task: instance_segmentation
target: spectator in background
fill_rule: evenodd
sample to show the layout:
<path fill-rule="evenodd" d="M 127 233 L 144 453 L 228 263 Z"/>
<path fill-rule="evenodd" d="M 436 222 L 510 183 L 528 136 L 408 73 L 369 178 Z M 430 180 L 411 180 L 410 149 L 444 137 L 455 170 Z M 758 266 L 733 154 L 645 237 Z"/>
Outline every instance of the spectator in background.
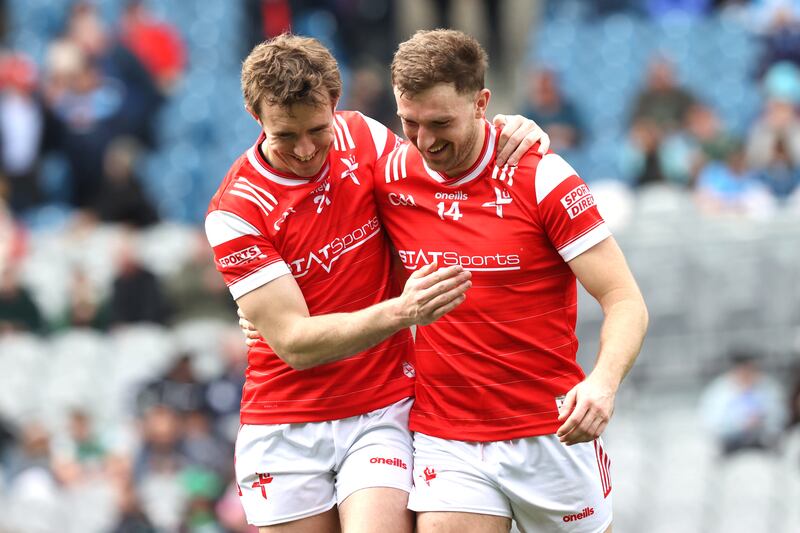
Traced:
<path fill-rule="evenodd" d="M 156 210 L 147 196 L 135 171 L 140 148 L 138 142 L 130 137 L 119 137 L 111 142 L 106 149 L 103 162 L 103 181 L 93 208 L 100 221 L 114 223 L 123 223 L 138 227 L 143 227 L 156 223 L 159 218 Z"/>
<path fill-rule="evenodd" d="M 68 297 L 67 307 L 63 315 L 55 325 L 55 329 L 84 328 L 90 328 L 103 331 L 107 329 L 109 320 L 107 303 L 101 299 L 101 295 L 85 271 L 76 267 L 72 272 Z"/>
<path fill-rule="evenodd" d="M 238 430 L 239 420 L 239 409 L 248 361 L 248 348 L 243 344 L 238 329 L 223 334 L 220 344 L 221 356 L 224 361 L 225 367 L 223 373 L 209 382 L 206 389 L 206 404 L 215 417 L 216 432 L 232 441 L 234 441 Z"/>
<path fill-rule="evenodd" d="M 730 368 L 711 382 L 703 392 L 700 403 L 700 412 L 708 428 L 717 439 L 721 453 L 726 456 L 748 449 L 757 449 L 768 450 L 774 447 L 785 426 L 785 405 L 780 387 L 773 379 L 763 373 L 755 356 L 748 352 L 737 352 L 732 355 Z"/>
<path fill-rule="evenodd" d="M 143 510 L 139 500 L 136 488 L 132 482 L 130 482 L 118 487 L 116 492 L 117 506 L 119 514 L 116 523 L 110 531 L 110 533 L 158 533 L 158 530 L 154 526 Z"/>
<path fill-rule="evenodd" d="M 141 483 L 146 476 L 155 475 L 177 476 L 180 471 L 189 464 L 188 458 L 184 452 L 182 434 L 183 427 L 181 418 L 175 410 L 165 405 L 153 405 L 146 410 L 142 418 L 142 435 L 143 441 L 134 463 L 134 479 Z"/>
<path fill-rule="evenodd" d="M 688 111 L 696 99 L 689 91 L 679 86 L 675 78 L 674 66 L 670 60 L 660 55 L 652 59 L 649 65 L 644 88 L 638 95 L 632 114 L 632 126 L 644 122 L 653 124 L 661 136 L 681 128 Z"/>
<path fill-rule="evenodd" d="M 673 135 L 684 135 L 683 128 L 689 111 L 696 101 L 695 97 L 676 83 L 672 63 L 664 57 L 657 56 L 653 58 L 649 66 L 645 86 L 639 95 L 633 109 L 630 129 L 627 142 L 620 153 L 619 160 L 622 176 L 635 187 L 656 183 L 664 183 L 677 182 L 685 185 L 688 180 L 685 170 L 680 170 L 680 165 L 676 166 L 672 159 L 672 154 L 664 150 L 664 142 Z"/>
<path fill-rule="evenodd" d="M 68 41 L 76 45 L 86 57 L 88 62 L 96 68 L 100 78 L 121 86 L 120 130 L 118 134 L 126 134 L 135 136 L 147 146 L 155 146 L 154 127 L 155 119 L 164 99 L 154 80 L 143 64 L 136 57 L 122 42 L 111 35 L 93 5 L 87 2 L 79 1 L 72 7 L 65 36 Z"/>
<path fill-rule="evenodd" d="M 546 67 L 529 73 L 528 98 L 523 115 L 533 120 L 549 133 L 551 140 L 551 148 L 555 151 L 561 152 L 579 146 L 584 134 L 583 122 L 577 109 L 573 103 L 563 95 L 556 73 Z"/>
<path fill-rule="evenodd" d="M 120 42 L 134 54 L 151 75 L 163 94 L 170 94 L 183 74 L 186 64 L 186 53 L 185 46 L 177 29 L 165 21 L 156 20 L 152 14 L 147 8 L 143 0 L 129 0 L 123 13 L 120 25 Z"/>
<path fill-rule="evenodd" d="M 30 470 L 34 469 L 45 472 L 52 480 L 51 461 L 51 435 L 39 422 L 29 421 L 22 427 L 18 446 L 11 449 L 3 464 L 5 477 L 10 482 L 12 487 L 15 479 Z"/>
<path fill-rule="evenodd" d="M 724 161 L 733 146 L 737 141 L 723 129 L 720 119 L 711 107 L 698 102 L 687 110 L 684 128 L 667 136 L 658 148 L 658 163 L 665 178 L 668 182 L 688 187 L 694 187 L 699 174 L 709 162 Z"/>
<path fill-rule="evenodd" d="M 205 409 L 205 385 L 198 380 L 192 367 L 191 358 L 187 353 L 177 359 L 166 375 L 146 385 L 139 395 L 138 402 L 140 412 L 146 412 L 154 406 L 162 405 L 183 415 Z"/>
<path fill-rule="evenodd" d="M 788 63 L 781 63 L 773 66 L 764 78 L 763 84 L 766 97 L 762 114 L 750 130 L 747 148 L 747 156 L 749 164 L 758 171 L 762 180 L 779 199 L 786 199 L 796 188 L 800 179 L 800 118 L 796 109 L 800 101 L 800 68 Z"/>
<path fill-rule="evenodd" d="M 212 254 L 203 233 L 197 232 L 194 239 L 186 243 L 192 250 L 189 260 L 183 264 L 179 270 L 165 281 L 165 286 L 174 314 L 175 322 L 199 318 L 215 318 L 228 321 L 236 320 L 236 307 L 235 302 L 230 296 L 227 286 L 217 273 Z"/>
<path fill-rule="evenodd" d="M 10 207 L 17 213 L 39 205 L 43 201 L 39 174 L 42 154 L 49 145 L 52 129 L 49 116 L 37 90 L 37 75 L 36 68 L 32 61 L 22 54 L 8 53 L 0 57 L 0 181 L 5 181 L 9 196 Z"/>
<path fill-rule="evenodd" d="M 109 142 L 122 130 L 123 97 L 124 88 L 109 78 L 103 77 L 97 68 L 81 50 L 71 42 L 62 40 L 52 43 L 48 51 L 45 85 L 46 100 L 56 122 L 59 149 L 63 151 L 69 170 L 69 204 L 78 208 L 88 208 L 96 202 L 102 182 L 102 159 Z"/>
<path fill-rule="evenodd" d="M 619 159 L 620 173 L 628 184 L 637 188 L 649 185 L 669 182 L 664 155 L 661 151 L 662 135 L 655 123 L 649 120 L 642 120 L 634 123 L 629 132 L 627 141 L 623 145 L 619 153 Z"/>
<path fill-rule="evenodd" d="M 35 333 L 41 332 L 44 328 L 44 322 L 39 309 L 27 289 L 21 285 L 19 278 L 18 265 L 14 264 L 8 264 L 3 271 L 0 271 L 0 334 L 15 331 L 25 331 Z"/>
<path fill-rule="evenodd" d="M 102 477 L 104 473 L 104 465 L 108 451 L 94 430 L 90 415 L 82 410 L 74 410 L 69 414 L 68 434 L 56 449 L 54 461 L 54 469 L 61 483 L 67 485 L 89 481 L 94 477 Z"/>
<path fill-rule="evenodd" d="M 731 147 L 724 162 L 713 162 L 707 165 L 701 172 L 698 178 L 696 190 L 696 198 L 702 211 L 710 213 L 720 213 L 739 214 L 757 216 L 767 214 L 773 210 L 774 201 L 767 187 L 759 181 L 756 173 L 748 168 L 742 142 L 736 142 Z"/>
<path fill-rule="evenodd" d="M 26 233 L 23 227 L 14 217 L 6 203 L 6 197 L 8 190 L 0 179 L 0 272 L 4 272 L 8 266 L 19 261 L 26 254 Z"/>
<path fill-rule="evenodd" d="M 400 124 L 395 111 L 393 95 L 385 73 L 385 68 L 380 64 L 373 61 L 365 61 L 354 69 L 350 80 L 347 86 L 346 104 L 342 107 L 349 109 L 357 109 L 365 115 L 374 118 L 394 131 L 400 131 Z"/>
<path fill-rule="evenodd" d="M 758 10 L 755 17 L 750 18 L 762 26 L 763 53 L 758 66 L 758 76 L 762 76 L 775 64 L 782 62 L 789 62 L 800 67 L 800 4 L 791 5 L 791 1 L 780 1 L 760 2 L 761 6 L 752 9 Z"/>
<path fill-rule="evenodd" d="M 165 324 L 169 317 L 169 307 L 158 278 L 154 274 L 144 267 L 136 256 L 130 236 L 126 236 L 120 241 L 116 259 L 116 276 L 112 284 L 112 290 L 110 298 L 110 322 L 112 326 L 123 324 L 139 322 L 149 322 Z"/>

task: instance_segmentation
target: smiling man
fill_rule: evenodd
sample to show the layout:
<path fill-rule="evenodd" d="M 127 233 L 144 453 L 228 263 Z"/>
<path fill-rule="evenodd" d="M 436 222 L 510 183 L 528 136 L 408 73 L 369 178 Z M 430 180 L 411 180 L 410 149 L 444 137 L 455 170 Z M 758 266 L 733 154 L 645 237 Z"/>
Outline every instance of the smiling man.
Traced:
<path fill-rule="evenodd" d="M 507 533 L 514 518 L 521 532 L 609 532 L 612 523 L 610 461 L 600 437 L 612 414 L 616 391 L 638 354 L 647 326 L 647 310 L 624 258 L 595 206 L 589 188 L 561 156 L 529 150 L 515 167 L 497 161 L 498 130 L 484 118 L 491 94 L 484 84 L 487 56 L 475 39 L 454 30 L 421 31 L 400 45 L 392 64 L 392 80 L 398 113 L 408 140 L 376 165 L 376 195 L 380 217 L 408 273 L 434 264 L 461 267 L 473 274 L 468 300 L 436 322 L 416 329 L 416 398 L 409 418 L 414 436 L 414 488 L 409 499 L 420 533 Z M 576 361 L 576 279 L 597 299 L 605 314 L 596 366 L 587 377 Z"/>
<path fill-rule="evenodd" d="M 317 40 L 284 34 L 255 48 L 243 63 L 242 84 L 246 107 L 263 130 L 257 141 L 232 166 L 210 204 L 205 226 L 217 265 L 237 303 L 263 336 L 251 347 L 241 409 L 241 428 L 236 441 L 236 478 L 248 521 L 266 532 L 411 532 L 414 520 L 406 505 L 411 483 L 412 449 L 408 421 L 415 374 L 410 326 L 431 323 L 463 303 L 471 274 L 458 265 L 440 268 L 430 265 L 412 274 L 399 297 L 392 291 L 390 250 L 374 205 L 372 174 L 376 160 L 391 151 L 400 141 L 388 128 L 357 112 L 336 111 L 342 84 L 335 59 Z M 529 147 L 538 137 L 537 130 L 522 144 Z M 509 151 L 521 143 L 512 134 Z"/>

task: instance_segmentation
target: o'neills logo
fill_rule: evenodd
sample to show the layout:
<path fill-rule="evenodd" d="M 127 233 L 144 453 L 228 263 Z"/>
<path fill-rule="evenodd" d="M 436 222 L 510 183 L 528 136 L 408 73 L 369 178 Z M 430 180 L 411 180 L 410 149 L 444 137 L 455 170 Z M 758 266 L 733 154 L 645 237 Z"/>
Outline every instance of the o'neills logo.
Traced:
<path fill-rule="evenodd" d="M 266 257 L 255 244 L 248 248 L 240 250 L 219 259 L 218 262 L 222 267 L 230 267 L 245 263 L 260 257 Z"/>
<path fill-rule="evenodd" d="M 591 507 L 585 507 L 580 513 L 576 514 L 572 514 L 563 516 L 562 520 L 565 522 L 570 522 L 584 519 L 594 514 L 594 509 Z"/>
<path fill-rule="evenodd" d="M 463 201 L 468 200 L 468 195 L 460 190 L 453 193 L 448 193 L 438 192 L 434 194 L 435 199 L 446 200 L 461 200 Z"/>
<path fill-rule="evenodd" d="M 398 467 L 407 470 L 407 466 L 405 462 L 398 458 L 390 458 L 374 457 L 370 459 L 370 463 L 375 464 L 384 464 Z"/>
<path fill-rule="evenodd" d="M 566 209 L 571 219 L 573 219 L 588 209 L 595 205 L 594 199 L 587 185 L 582 184 L 571 191 L 563 197 L 562 196 L 561 203 Z"/>

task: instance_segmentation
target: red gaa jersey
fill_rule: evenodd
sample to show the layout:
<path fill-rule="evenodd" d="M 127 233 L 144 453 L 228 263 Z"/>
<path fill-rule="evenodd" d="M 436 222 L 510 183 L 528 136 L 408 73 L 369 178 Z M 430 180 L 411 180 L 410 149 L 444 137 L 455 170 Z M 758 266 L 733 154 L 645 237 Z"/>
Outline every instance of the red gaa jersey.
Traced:
<path fill-rule="evenodd" d="M 451 179 L 428 168 L 414 146 L 404 143 L 376 165 L 375 191 L 380 217 L 408 272 L 436 260 L 440 267 L 459 264 L 472 271 L 472 285 L 464 304 L 429 326 L 418 327 L 416 341 L 416 398 L 410 421 L 411 429 L 436 437 L 464 441 L 496 441 L 554 433 L 559 426 L 557 405 L 561 396 L 585 377 L 576 360 L 578 343 L 574 333 L 576 318 L 576 278 L 566 263 L 611 235 L 598 211 L 588 187 L 559 155 L 551 153 L 543 157 L 531 149 L 516 167 L 496 167 L 494 163 L 498 132 L 487 123 L 484 146 L 478 162 L 462 176 Z"/>
<path fill-rule="evenodd" d="M 376 159 L 396 146 L 397 137 L 381 124 L 356 112 L 336 112 L 334 120 L 334 143 L 327 161 L 318 175 L 308 179 L 282 173 L 269 166 L 259 148 L 264 136 L 233 164 L 210 204 L 205 223 L 207 236 L 214 252 L 216 265 L 235 299 L 283 275 L 292 274 L 302 290 L 311 315 L 357 311 L 391 297 L 390 252 L 374 206 L 372 173 Z M 362 414 L 413 395 L 413 346 L 409 330 L 403 330 L 369 350 L 339 361 L 300 371 L 290 368 L 263 340 L 250 349 L 241 408 L 242 424 L 269 424 L 333 420 Z"/>

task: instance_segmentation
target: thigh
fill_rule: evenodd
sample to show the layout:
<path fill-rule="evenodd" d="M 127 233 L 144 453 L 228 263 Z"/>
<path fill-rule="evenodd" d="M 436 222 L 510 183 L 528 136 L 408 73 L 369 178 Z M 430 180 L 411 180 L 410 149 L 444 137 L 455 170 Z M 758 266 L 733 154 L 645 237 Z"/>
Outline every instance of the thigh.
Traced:
<path fill-rule="evenodd" d="M 259 533 L 339 533 L 341 532 L 337 510 L 334 508 L 322 513 L 310 517 L 297 520 L 272 526 L 265 526 L 259 527 Z"/>
<path fill-rule="evenodd" d="M 414 528 L 414 513 L 407 509 L 408 491 L 392 488 L 366 488 L 350 494 L 339 506 L 339 512 L 341 525 L 343 533 L 370 533 L 378 531 L 385 533 L 412 533 Z"/>
<path fill-rule="evenodd" d="M 512 516 L 509 502 L 493 479 L 496 466 L 484 460 L 483 444 L 444 440 L 422 434 L 417 432 L 414 436 L 414 485 L 409 500 L 409 508 L 419 513 L 432 513 L 488 515 L 508 519 Z"/>
<path fill-rule="evenodd" d="M 336 425 L 335 441 L 347 443 L 338 453 L 341 457 L 337 470 L 335 482 L 337 502 L 341 505 L 354 494 L 370 489 L 380 488 L 397 489 L 406 499 L 412 484 L 413 451 L 411 434 L 408 429 L 408 414 L 412 401 L 404 400 L 348 421 L 342 421 Z M 357 499 L 370 497 L 362 495 Z"/>
<path fill-rule="evenodd" d="M 285 524 L 289 527 L 301 527 L 300 521 L 314 517 L 313 523 L 319 525 L 330 520 L 328 512 L 336 505 L 333 469 L 334 453 L 327 423 L 308 424 L 254 425 L 243 425 L 237 437 L 235 461 L 236 479 L 240 497 L 248 523 L 259 527 Z"/>
<path fill-rule="evenodd" d="M 425 512 L 417 514 L 417 533 L 509 533 L 511 526 L 511 519 L 504 517 L 471 513 L 453 512 Z"/>
<path fill-rule="evenodd" d="M 553 434 L 537 437 L 496 443 L 492 450 L 492 457 L 501 467 L 498 481 L 510 501 L 514 518 L 521 533 L 558 532 L 583 533 L 601 533 L 606 531 L 612 521 L 612 508 L 609 460 L 600 440 L 568 446 L 563 445 Z"/>

